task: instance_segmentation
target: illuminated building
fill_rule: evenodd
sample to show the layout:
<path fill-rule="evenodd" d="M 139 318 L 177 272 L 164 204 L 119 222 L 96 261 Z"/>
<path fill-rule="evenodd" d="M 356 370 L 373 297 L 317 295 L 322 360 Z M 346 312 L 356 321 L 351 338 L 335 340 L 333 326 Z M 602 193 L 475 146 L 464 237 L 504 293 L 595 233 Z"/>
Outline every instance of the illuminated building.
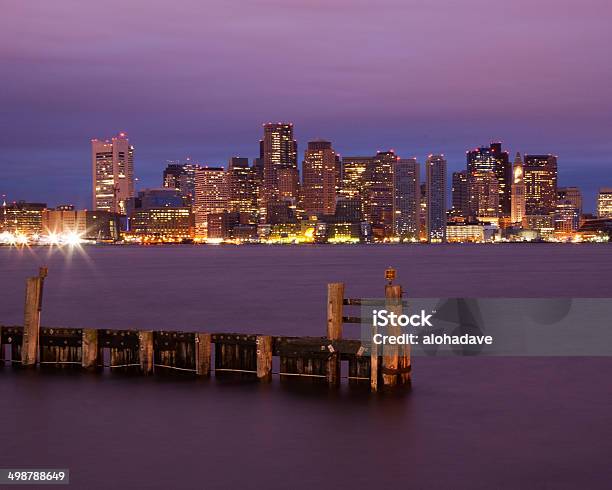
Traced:
<path fill-rule="evenodd" d="M 179 163 L 173 162 L 169 163 L 163 173 L 163 186 L 167 188 L 179 189 L 185 205 L 193 204 L 193 199 L 195 192 L 195 172 L 200 166 L 189 159 L 184 163 Z"/>
<path fill-rule="evenodd" d="M 419 237 L 419 241 L 427 241 L 427 184 L 423 182 L 420 186 L 420 198 L 419 221 L 419 230 L 420 228 Z"/>
<path fill-rule="evenodd" d="M 554 219 L 554 212 L 553 214 L 539 215 L 526 215 L 524 223 L 525 223 L 525 228 L 537 231 L 542 238 L 546 238 L 551 236 L 554 232 L 555 228 Z"/>
<path fill-rule="evenodd" d="M 194 235 L 193 218 L 190 207 L 165 207 L 145 209 L 136 209 L 131 213 L 130 226 L 130 234 L 138 237 L 142 237 L 144 241 L 151 241 L 174 242 L 192 238 Z"/>
<path fill-rule="evenodd" d="M 522 225 L 526 212 L 525 189 L 523 163 L 520 155 L 517 151 L 513 166 L 513 177 L 511 189 L 511 223 Z"/>
<path fill-rule="evenodd" d="M 446 227 L 447 223 L 446 208 L 446 171 L 447 163 L 443 155 L 430 155 L 427 158 L 425 167 L 426 179 L 427 211 L 427 242 L 442 242 L 446 240 Z"/>
<path fill-rule="evenodd" d="M 557 201 L 556 206 L 554 220 L 554 228 L 556 233 L 565 234 L 572 234 L 573 232 L 577 231 L 580 225 L 580 211 L 570 199 L 562 199 Z"/>
<path fill-rule="evenodd" d="M 115 241 L 119 239 L 119 215 L 106 211 L 77 210 L 71 209 L 61 209 L 59 207 L 53 210 L 46 210 L 42 211 L 42 235 L 60 237 L 63 235 L 77 235 L 79 238 L 87 240 L 110 241 Z"/>
<path fill-rule="evenodd" d="M 578 211 L 580 216 L 582 216 L 583 210 L 583 201 L 581 192 L 578 187 L 558 187 L 557 194 L 557 200 L 559 201 L 568 200 Z"/>
<path fill-rule="evenodd" d="M 524 166 L 524 170 L 526 213 L 527 216 L 551 216 L 554 214 L 557 200 L 557 158 L 552 155 L 525 155 Z"/>
<path fill-rule="evenodd" d="M 380 239 L 391 237 L 393 233 L 394 184 L 394 167 L 398 157 L 392 150 L 384 152 L 377 152 L 376 156 L 370 161 L 370 167 L 367 171 L 366 190 L 366 199 L 364 205 L 364 214 L 366 219 L 371 225 L 374 236 Z"/>
<path fill-rule="evenodd" d="M 468 184 L 467 171 L 452 172 L 452 186 L 451 190 L 452 200 L 452 207 L 450 213 L 449 213 L 452 218 L 466 220 L 469 213 L 469 207 Z"/>
<path fill-rule="evenodd" d="M 601 188 L 599 191 L 597 203 L 597 215 L 599 219 L 606 218 L 612 218 L 612 188 Z"/>
<path fill-rule="evenodd" d="M 126 201 L 134 196 L 134 147 L 130 145 L 126 133 L 119 133 L 115 138 L 103 140 L 91 139 L 92 157 L 92 172 L 93 180 L 92 193 L 94 210 L 104 210 L 116 213 L 126 214 Z"/>
<path fill-rule="evenodd" d="M 226 212 L 212 213 L 208 214 L 207 221 L 207 238 L 210 239 L 226 240 L 234 237 L 234 230 L 240 223 L 240 213 L 234 212 Z"/>
<path fill-rule="evenodd" d="M 241 222 L 245 224 L 257 222 L 258 208 L 258 187 L 257 170 L 249 166 L 247 158 L 241 158 L 235 157 L 230 159 L 228 172 L 229 194 L 229 211 L 240 213 Z"/>
<path fill-rule="evenodd" d="M 488 221 L 488 218 L 498 218 L 500 214 L 499 197 L 500 199 L 499 186 L 499 181 L 494 171 L 480 170 L 475 170 L 470 174 L 468 184 L 470 200 L 469 204 L 470 210 L 470 217 L 479 221 Z"/>
<path fill-rule="evenodd" d="M 340 196 L 344 199 L 350 199 L 353 203 L 358 200 L 360 207 L 360 211 L 362 218 L 364 213 L 366 200 L 367 200 L 366 191 L 366 186 L 368 171 L 372 164 L 373 158 L 360 156 L 350 157 L 351 156 L 342 158 L 342 171 Z"/>
<path fill-rule="evenodd" d="M 336 155 L 329 141 L 318 140 L 308 142 L 308 146 L 305 152 L 302 170 L 303 174 L 303 205 L 306 216 L 315 216 L 332 215 L 335 213 L 336 197 Z"/>
<path fill-rule="evenodd" d="M 335 217 L 338 222 L 344 222 L 357 223 L 363 221 L 363 217 L 361 199 L 358 197 L 349 198 L 340 196 L 336 203 Z"/>
<path fill-rule="evenodd" d="M 509 216 L 511 211 L 511 168 L 507 152 L 503 151 L 501 143 L 491 143 L 489 147 L 481 147 L 467 152 L 467 163 L 468 181 L 470 184 L 473 179 L 480 179 L 481 183 L 478 185 L 468 185 L 470 214 L 472 218 L 477 218 L 479 208 L 487 207 L 482 204 L 483 201 L 490 202 L 493 200 L 488 195 L 495 187 L 499 195 L 497 200 L 498 206 L 496 213 L 497 216 Z M 484 176 L 489 172 L 493 172 L 494 175 L 498 185 L 485 187 L 482 183 Z M 486 198 L 479 197 L 475 193 L 483 189 L 487 194 Z"/>
<path fill-rule="evenodd" d="M 447 242 L 475 242 L 477 243 L 485 241 L 484 225 L 480 224 L 452 223 L 447 226 L 446 234 L 447 233 Z"/>
<path fill-rule="evenodd" d="M 293 125 L 290 123 L 269 123 L 264 125 L 264 137 L 262 141 L 263 173 L 263 185 L 262 196 L 264 205 L 280 199 L 280 194 L 278 175 L 279 168 L 286 166 L 297 168 L 297 143 L 294 139 L 293 134 Z"/>
<path fill-rule="evenodd" d="M 393 212 L 394 222 L 394 228 L 393 233 L 402 240 L 406 239 L 419 241 L 419 219 L 420 197 L 420 178 L 419 165 L 415 157 L 408 159 L 397 159 L 394 165 L 394 208 Z"/>
<path fill-rule="evenodd" d="M 42 221 L 43 212 L 46 208 L 46 204 L 42 203 L 30 203 L 23 201 L 19 201 L 11 204 L 2 206 L 2 214 L 0 222 L 0 231 L 28 237 L 36 236 L 41 234 L 43 230 Z"/>
<path fill-rule="evenodd" d="M 202 167 L 196 171 L 196 180 L 194 206 L 195 224 L 195 231 L 196 237 L 203 238 L 207 238 L 207 215 L 214 213 L 220 213 L 229 210 L 229 188 L 228 175 L 224 168 L 220 167 Z"/>
<path fill-rule="evenodd" d="M 299 172 L 297 168 L 290 166 L 283 166 L 278 168 L 279 201 L 287 201 L 294 204 L 297 203 L 299 196 Z"/>

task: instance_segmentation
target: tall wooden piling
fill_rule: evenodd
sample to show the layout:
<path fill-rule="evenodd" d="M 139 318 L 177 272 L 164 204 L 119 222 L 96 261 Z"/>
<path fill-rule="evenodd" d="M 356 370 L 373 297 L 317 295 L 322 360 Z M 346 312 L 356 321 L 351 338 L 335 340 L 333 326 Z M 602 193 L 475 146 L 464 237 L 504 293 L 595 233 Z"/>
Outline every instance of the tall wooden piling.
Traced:
<path fill-rule="evenodd" d="M 261 381 L 270 382 L 272 375 L 273 340 L 271 336 L 263 336 L 259 335 L 256 340 L 257 348 L 257 378 Z"/>
<path fill-rule="evenodd" d="M 27 278 L 26 283 L 23 340 L 21 352 L 21 360 L 22 366 L 30 367 L 36 365 L 37 357 L 41 310 L 42 310 L 42 299 L 44 280 L 48 271 L 46 267 L 40 267 L 38 277 Z"/>
<path fill-rule="evenodd" d="M 210 377 L 211 359 L 211 335 L 207 333 L 197 333 L 195 338 L 196 346 L 196 375 L 199 376 Z"/>
<path fill-rule="evenodd" d="M 153 356 L 154 352 L 153 345 L 153 331 L 139 331 L 139 342 L 140 364 L 141 372 L 146 375 L 152 374 L 153 370 Z"/>
<path fill-rule="evenodd" d="M 344 293 L 345 287 L 343 283 L 329 283 L 328 288 L 327 317 L 327 336 L 328 340 L 338 340 L 342 339 L 343 321 L 343 313 Z M 331 352 L 327 361 L 327 367 L 326 371 L 328 384 L 332 386 L 337 386 L 340 382 L 340 365 L 338 353 Z"/>
<path fill-rule="evenodd" d="M 87 370 L 94 370 L 98 369 L 101 362 L 99 362 L 98 333 L 96 329 L 83 329 L 82 336 L 82 367 Z"/>
<path fill-rule="evenodd" d="M 382 378 L 384 387 L 393 387 L 398 384 L 399 362 L 399 345 L 385 345 L 383 351 L 383 357 Z M 392 312 L 398 315 L 402 314 L 401 286 L 398 285 L 388 284 L 385 288 L 386 308 L 388 312 Z M 393 336 L 399 336 L 401 333 L 401 327 L 389 325 L 387 328 L 387 334 Z"/>

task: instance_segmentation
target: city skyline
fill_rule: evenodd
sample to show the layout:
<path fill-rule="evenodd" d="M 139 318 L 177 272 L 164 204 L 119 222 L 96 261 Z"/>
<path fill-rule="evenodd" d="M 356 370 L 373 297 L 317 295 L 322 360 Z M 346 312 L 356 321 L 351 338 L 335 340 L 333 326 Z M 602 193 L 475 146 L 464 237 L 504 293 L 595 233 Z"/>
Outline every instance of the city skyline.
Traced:
<path fill-rule="evenodd" d="M 144 188 L 158 183 L 157 168 L 166 161 L 189 157 L 213 165 L 224 164 L 232 155 L 257 156 L 258 126 L 263 121 L 290 120 L 296 125 L 295 137 L 300 143 L 319 138 L 329 139 L 341 155 L 370 154 L 391 148 L 404 158 L 443 152 L 448 158 L 448 172 L 463 169 L 464 150 L 500 139 L 512 154 L 556 153 L 560 162 L 559 185 L 576 185 L 583 190 L 588 211 L 592 212 L 597 190 L 612 168 L 612 122 L 604 108 L 611 100 L 612 64 L 605 62 L 612 35 L 607 25 L 612 6 L 602 0 L 553 3 L 548 0 L 503 2 L 433 0 L 426 3 L 385 0 L 375 5 L 360 1 L 297 2 L 255 1 L 242 4 L 240 17 L 235 15 L 235 6 L 226 2 L 182 2 L 180 8 L 162 8 L 167 2 L 110 2 L 96 6 L 62 0 L 52 3 L 8 1 L 0 23 L 0 58 L 5 69 L 0 100 L 5 115 L 0 133 L 1 158 L 0 193 L 15 199 L 55 201 L 87 206 L 89 173 L 87 139 L 126 130 L 137 148 L 136 174 Z"/>

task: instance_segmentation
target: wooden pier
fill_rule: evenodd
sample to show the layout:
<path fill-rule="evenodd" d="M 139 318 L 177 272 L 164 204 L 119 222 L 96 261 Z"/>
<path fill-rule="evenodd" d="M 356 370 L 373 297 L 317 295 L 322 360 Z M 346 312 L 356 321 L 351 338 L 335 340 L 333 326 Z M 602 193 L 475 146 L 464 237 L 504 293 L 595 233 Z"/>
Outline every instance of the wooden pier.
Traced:
<path fill-rule="evenodd" d="M 366 300 L 345 297 L 344 283 L 328 283 L 327 320 L 326 337 L 293 337 L 238 333 L 209 333 L 199 332 L 40 327 L 44 281 L 48 270 L 42 267 L 38 276 L 26 279 L 24 326 L 0 326 L 0 364 L 24 368 L 55 369 L 78 369 L 90 372 L 109 370 L 114 373 L 130 373 L 144 375 L 184 375 L 199 378 L 210 377 L 212 371 L 217 378 L 229 378 L 269 382 L 275 374 L 285 383 L 304 382 L 338 387 L 344 377 L 351 387 L 364 387 L 374 391 L 409 387 L 411 382 L 411 363 L 409 347 L 399 347 L 380 356 L 375 344 L 368 348 L 359 340 L 343 339 L 343 324 L 361 324 L 359 317 L 345 315 L 346 308 L 363 306 Z M 386 273 L 385 301 L 379 304 L 400 313 L 403 306 L 401 286 L 392 284 L 395 272 L 390 268 Z M 341 366 L 344 361 L 348 364 L 347 374 L 343 377 Z M 274 358 L 278 358 L 276 371 L 274 367 Z"/>

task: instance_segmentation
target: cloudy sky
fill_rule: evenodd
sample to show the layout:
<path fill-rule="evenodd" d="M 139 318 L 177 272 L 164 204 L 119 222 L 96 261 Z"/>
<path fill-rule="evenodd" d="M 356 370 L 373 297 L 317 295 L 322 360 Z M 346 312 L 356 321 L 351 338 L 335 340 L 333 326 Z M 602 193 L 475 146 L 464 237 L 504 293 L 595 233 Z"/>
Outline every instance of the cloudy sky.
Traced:
<path fill-rule="evenodd" d="M 126 131 L 136 148 L 136 172 L 141 187 L 159 185 L 165 160 L 189 157 L 211 164 L 225 163 L 230 155 L 257 156 L 263 121 L 294 121 L 301 154 L 309 138 L 329 138 L 341 154 L 373 154 L 376 150 L 393 148 L 402 156 L 417 156 L 421 162 L 430 151 L 446 153 L 451 171 L 465 167 L 465 150 L 499 139 L 510 152 L 554 153 L 559 156 L 560 185 L 578 185 L 584 189 L 586 210 L 593 210 L 596 188 L 612 184 L 612 55 L 612 3 L 608 0 L 141 0 L 3 0 L 0 21 L 0 192 L 9 198 L 89 206 L 91 184 L 90 139 Z"/>

